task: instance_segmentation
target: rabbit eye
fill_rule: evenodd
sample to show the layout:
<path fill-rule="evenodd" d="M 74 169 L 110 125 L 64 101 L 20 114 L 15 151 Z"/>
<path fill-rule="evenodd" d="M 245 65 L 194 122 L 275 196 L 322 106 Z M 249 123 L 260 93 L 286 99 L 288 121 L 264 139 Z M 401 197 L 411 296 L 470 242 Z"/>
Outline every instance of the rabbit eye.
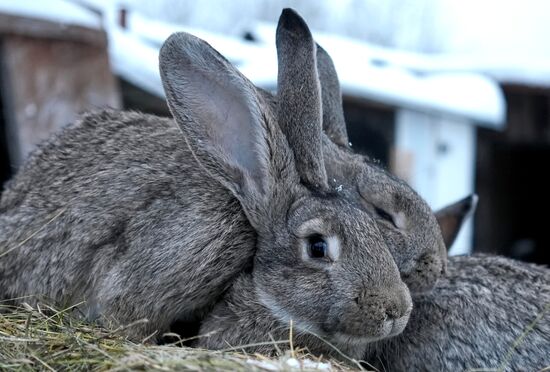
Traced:
<path fill-rule="evenodd" d="M 387 221 L 395 225 L 395 223 L 393 217 L 388 213 L 382 209 L 377 207 L 375 207 L 375 211 L 378 215 L 378 216 Z"/>
<path fill-rule="evenodd" d="M 324 258 L 327 254 L 328 249 L 328 245 L 327 243 L 321 236 L 317 235 L 313 235 L 308 239 L 309 249 L 309 255 L 313 258 Z"/>

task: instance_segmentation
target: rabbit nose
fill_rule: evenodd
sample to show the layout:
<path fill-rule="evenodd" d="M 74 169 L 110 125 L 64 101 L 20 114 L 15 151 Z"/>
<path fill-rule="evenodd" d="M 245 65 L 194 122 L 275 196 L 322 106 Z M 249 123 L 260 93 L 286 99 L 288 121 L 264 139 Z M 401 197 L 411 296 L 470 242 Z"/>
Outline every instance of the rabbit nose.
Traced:
<path fill-rule="evenodd" d="M 368 317 L 373 319 L 376 318 L 382 320 L 396 320 L 409 315 L 412 309 L 412 302 L 407 286 L 403 285 L 378 291 L 365 291 L 353 299 L 357 305 Z"/>
<path fill-rule="evenodd" d="M 402 314 L 401 310 L 400 312 L 397 306 L 391 306 L 387 308 L 385 313 L 387 321 L 388 320 L 394 320 L 402 317 L 405 314 Z"/>
<path fill-rule="evenodd" d="M 386 320 L 396 320 L 404 317 L 409 315 L 412 309 L 412 302 L 408 291 L 398 291 L 396 296 L 394 296 L 393 300 L 390 299 L 386 302 L 385 311 Z"/>

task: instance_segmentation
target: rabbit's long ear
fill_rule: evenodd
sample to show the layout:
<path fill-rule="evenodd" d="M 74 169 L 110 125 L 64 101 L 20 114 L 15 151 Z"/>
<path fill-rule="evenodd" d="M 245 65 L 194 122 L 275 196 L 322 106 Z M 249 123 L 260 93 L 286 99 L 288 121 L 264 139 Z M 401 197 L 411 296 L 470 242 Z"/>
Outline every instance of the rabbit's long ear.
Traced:
<path fill-rule="evenodd" d="M 204 41 L 186 33 L 177 33 L 169 37 L 161 48 L 159 59 L 160 71 L 169 107 L 196 158 L 205 169 L 232 191 L 239 200 L 262 197 L 269 182 L 269 156 L 264 119 L 255 87 L 223 57 Z"/>
<path fill-rule="evenodd" d="M 347 148 L 349 147 L 349 142 L 343 110 L 341 89 L 337 73 L 332 60 L 328 53 L 317 43 L 317 65 L 322 95 L 322 110 L 323 114 L 322 121 L 323 130 L 332 142 L 340 146 Z"/>
<path fill-rule="evenodd" d="M 313 187 L 322 189 L 327 187 L 327 179 L 322 150 L 322 121 L 321 92 L 317 69 L 316 56 L 316 46 L 311 34 L 304 20 L 294 11 L 290 9 L 284 9 L 280 17 L 276 33 L 276 42 L 278 58 L 278 117 L 281 128 L 286 137 L 295 156 L 296 168 L 303 183 Z"/>
<path fill-rule="evenodd" d="M 454 242 L 463 224 L 469 216 L 473 214 L 477 205 L 478 198 L 476 194 L 473 194 L 469 196 L 441 209 L 435 213 L 436 218 L 441 229 L 442 235 L 448 251 Z"/>

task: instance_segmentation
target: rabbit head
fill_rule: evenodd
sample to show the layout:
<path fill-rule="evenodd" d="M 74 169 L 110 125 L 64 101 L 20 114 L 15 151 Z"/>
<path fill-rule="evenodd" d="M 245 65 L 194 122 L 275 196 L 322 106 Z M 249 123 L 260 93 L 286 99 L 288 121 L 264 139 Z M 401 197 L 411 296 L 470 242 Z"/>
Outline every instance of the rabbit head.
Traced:
<path fill-rule="evenodd" d="M 317 67 L 322 90 L 323 128 L 325 135 L 323 146 L 324 158 L 328 181 L 331 187 L 339 190 L 341 194 L 364 210 L 376 221 L 400 271 L 403 280 L 412 292 L 423 292 L 432 288 L 439 277 L 444 273 L 446 265 L 446 252 L 445 243 L 458 229 L 450 225 L 448 229 L 440 230 L 436 216 L 427 204 L 407 183 L 392 175 L 365 156 L 353 153 L 349 143 L 343 112 L 341 91 L 335 68 L 329 54 L 318 45 L 317 52 Z"/>
<path fill-rule="evenodd" d="M 399 333 L 405 328 L 411 309 L 411 298 L 375 221 L 364 211 L 330 188 L 326 175 L 323 152 L 321 94 L 316 63 L 316 46 L 304 21 L 294 11 L 284 10 L 277 31 L 277 45 L 280 70 L 278 76 L 278 104 L 274 106 L 266 102 L 264 95 L 234 67 L 204 41 L 185 33 L 174 34 L 165 42 L 160 53 L 160 69 L 169 107 L 198 163 L 238 199 L 258 237 L 253 269 L 254 288 L 260 301 L 279 319 L 294 318 L 297 326 L 343 337 L 376 339 Z"/>
<path fill-rule="evenodd" d="M 446 269 L 447 251 L 454 241 L 463 222 L 475 208 L 477 201 L 477 195 L 471 195 L 434 213 L 424 200 L 406 183 L 368 160 L 365 156 L 354 154 L 327 144 L 325 153 L 326 169 L 334 187 L 338 187 L 348 200 L 352 200 L 363 208 L 374 218 L 399 269 L 403 280 L 414 294 L 431 290 Z"/>

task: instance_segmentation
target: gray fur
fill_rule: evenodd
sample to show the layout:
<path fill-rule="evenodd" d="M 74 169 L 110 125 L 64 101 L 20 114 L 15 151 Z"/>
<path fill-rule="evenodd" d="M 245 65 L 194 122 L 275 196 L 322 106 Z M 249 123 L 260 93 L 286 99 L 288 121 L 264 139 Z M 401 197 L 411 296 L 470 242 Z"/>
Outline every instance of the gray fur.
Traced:
<path fill-rule="evenodd" d="M 261 93 L 207 43 L 187 34 L 175 34 L 167 40 L 160 53 L 161 73 L 170 108 L 179 126 L 168 120 L 140 114 L 105 111 L 86 115 L 38 149 L 6 188 L 0 203 L 0 255 L 0 295 L 4 298 L 38 295 L 63 306 L 87 301 L 83 309 L 91 317 L 107 317 L 123 325 L 145 317 L 149 323 L 127 329 L 130 337 L 138 341 L 154 332 L 163 333 L 174 321 L 201 319 L 255 255 L 252 283 L 272 305 L 309 324 L 321 324 L 330 335 L 339 332 L 353 337 L 383 337 L 402 331 L 411 308 L 410 296 L 373 218 L 344 197 L 309 181 L 326 177 L 324 167 L 304 168 L 302 160 L 306 139 L 321 138 L 320 105 L 317 109 L 317 124 L 292 122 L 298 115 L 291 103 L 282 104 L 290 110 L 273 110 Z M 321 260 L 307 256 L 307 242 L 310 235 L 321 235 L 336 242 L 337 257 Z M 288 142 L 278 127 L 281 122 L 302 126 Z M 314 90 L 319 81 L 308 83 Z M 312 304 L 318 313 L 310 314 Z M 322 144 L 315 151 L 323 152 Z"/>
<path fill-rule="evenodd" d="M 432 292 L 414 298 L 414 309 L 405 331 L 396 337 L 371 344 L 366 355 L 366 360 L 377 366 L 379 370 L 396 371 L 422 370 L 427 371 L 464 371 L 474 369 L 509 371 L 538 371 L 550 366 L 550 270 L 540 266 L 524 263 L 501 257 L 477 255 L 475 256 L 449 257 L 447 274 L 439 281 Z M 517 347 L 512 348 L 517 341 Z"/>
<path fill-rule="evenodd" d="M 209 309 L 213 300 L 223 292 L 237 273 L 247 266 L 254 251 L 256 235 L 238 202 L 224 186 L 200 169 L 173 121 L 136 113 L 105 111 L 86 115 L 38 149 L 5 189 L 1 202 L 0 231 L 2 254 L 0 261 L 0 294 L 3 299 L 37 295 L 23 300 L 32 303 L 42 298 L 64 307 L 87 300 L 85 311 L 92 317 L 101 315 L 125 324 L 144 318 L 150 320 L 147 324 L 129 329 L 131 337 L 138 340 L 158 330 L 163 333 L 175 319 L 195 319 Z M 56 219 L 47 223 L 59 211 L 63 211 Z"/>
<path fill-rule="evenodd" d="M 298 107 L 287 104 L 289 111 L 277 109 L 271 98 L 259 91 L 205 43 L 188 35 L 176 35 L 166 42 L 160 61 L 169 103 L 180 130 L 171 121 L 146 115 L 108 111 L 86 115 L 40 148 L 8 186 L 1 200 L 0 232 L 3 255 L 0 259 L 0 297 L 9 298 L 37 294 L 67 306 L 86 299 L 89 316 L 108 316 L 123 324 L 145 317 L 150 323 L 130 330 L 130 336 L 136 340 L 156 331 L 164 332 L 173 320 L 200 319 L 243 269 L 250 266 L 253 253 L 258 249 L 257 264 L 286 270 L 272 271 L 274 280 L 285 284 L 274 291 L 283 306 L 312 322 L 302 300 L 292 302 L 291 289 L 299 284 L 310 290 L 320 275 L 324 288 L 340 289 L 331 317 L 346 307 L 345 300 L 356 299 L 367 317 L 348 310 L 346 322 L 363 324 L 366 337 L 380 337 L 380 317 L 390 308 L 399 308 L 401 323 L 406 322 L 408 292 L 396 276 L 395 265 L 388 255 L 377 225 L 385 230 L 385 239 L 395 257 L 399 249 L 407 248 L 412 253 L 398 266 L 411 288 L 430 287 L 443 270 L 440 261 L 432 259 L 441 239 L 437 229 L 421 228 L 434 222 L 430 209 L 408 186 L 360 157 L 338 147 L 318 132 L 307 121 L 290 147 L 278 126 L 292 132 L 293 118 Z M 290 211 L 297 220 L 323 216 L 329 221 L 320 227 L 345 239 L 334 286 L 322 269 L 308 278 L 310 268 L 288 249 L 305 243 L 294 235 L 299 223 L 289 227 L 287 218 Z M 330 183 L 337 192 L 309 189 L 312 177 L 326 178 L 295 163 L 308 151 L 301 136 L 320 139 Z M 330 110 L 341 110 L 340 87 L 326 80 L 335 77 L 330 70 L 318 71 L 324 91 L 322 101 L 336 97 L 340 102 L 325 105 L 322 116 L 333 118 L 332 125 L 341 125 L 340 116 Z M 373 206 L 383 205 L 392 213 L 404 212 L 410 224 L 404 232 L 381 221 Z M 256 287 L 272 282 L 271 276 L 250 275 Z M 421 265 L 423 257 L 430 257 L 430 270 L 413 270 Z M 319 93 L 315 93 L 305 106 L 319 104 Z M 281 252 L 288 253 L 277 264 L 268 263 Z M 305 269 L 294 279 L 292 265 Z M 409 272 L 421 278 L 418 287 L 410 277 Z M 372 255 L 365 266 L 359 267 L 364 255 Z M 356 343 L 350 339 L 342 345 L 344 349 Z M 299 289 L 297 296 L 316 293 Z M 320 82 L 308 84 L 315 92 Z M 313 119 L 320 107 L 307 114 Z M 327 305 L 319 304 L 320 314 Z M 328 64 L 317 62 L 320 69 Z M 322 123 L 330 131 L 329 123 Z"/>
<path fill-rule="evenodd" d="M 296 289 L 288 287 L 289 295 L 286 303 L 276 305 L 265 299 L 263 293 L 255 284 L 255 273 L 240 275 L 222 302 L 218 304 L 203 322 L 199 332 L 200 336 L 193 346 L 210 349 L 225 349 L 229 348 L 271 355 L 290 349 L 291 328 L 293 347 L 307 350 L 315 355 L 329 356 L 347 361 L 347 358 L 362 359 L 368 343 L 400 333 L 406 322 L 406 318 L 394 320 L 394 324 L 386 322 L 380 323 L 384 307 L 389 299 L 384 295 L 389 292 L 373 290 L 364 294 L 373 300 L 364 309 L 364 319 L 360 319 L 355 309 L 341 307 L 343 299 L 332 295 L 326 298 L 326 294 L 343 284 L 344 280 L 339 281 L 335 286 L 328 284 L 336 279 L 336 274 L 319 282 L 311 282 L 309 286 L 301 289 L 303 301 L 298 304 L 291 304 L 296 298 Z M 336 331 L 334 321 L 350 325 L 346 333 Z M 286 310 L 289 305 L 293 308 L 302 307 L 303 314 L 297 315 Z M 403 305 L 408 301 L 407 297 L 402 297 Z M 365 325 L 372 330 L 365 333 Z M 328 303 L 331 299 L 335 304 Z"/>
<path fill-rule="evenodd" d="M 453 257 L 449 259 L 448 273 L 436 284 L 445 268 L 446 251 L 439 235 L 438 223 L 445 246 L 450 248 L 463 222 L 475 209 L 477 196 L 470 196 L 436 212 L 434 218 L 424 202 L 407 185 L 372 165 L 365 167 L 370 176 L 353 182 L 354 174 L 345 164 L 352 164 L 341 142 L 339 149 L 325 156 L 329 178 L 336 177 L 336 183 L 345 184 L 344 190 L 359 189 L 362 202 L 370 203 L 369 210 L 381 207 L 391 214 L 404 213 L 410 226 L 405 234 L 396 226 L 381 220 L 379 224 L 404 280 L 413 293 L 414 309 L 405 332 L 395 337 L 370 344 L 366 359 L 381 370 L 395 371 L 406 370 L 451 371 L 472 368 L 498 368 L 503 365 L 506 370 L 539 370 L 550 365 L 550 319 L 549 270 L 499 257 Z M 512 344 L 543 310 L 548 311 L 532 332 L 526 338 L 507 364 L 505 357 Z M 343 133 L 346 125 L 338 119 L 323 124 L 327 133 Z M 357 200 L 350 191 L 348 199 Z M 322 58 L 318 47 L 318 62 Z M 321 78 L 322 87 L 327 86 Z M 433 291 L 427 292 L 436 283 Z"/>
<path fill-rule="evenodd" d="M 332 267 L 328 277 L 318 276 L 304 277 L 299 286 L 293 281 L 288 281 L 300 272 L 307 272 L 307 266 L 287 273 L 284 262 L 300 263 L 299 257 L 288 259 L 285 251 L 276 256 L 265 257 L 259 248 L 255 259 L 253 272 L 242 275 L 223 300 L 204 321 L 200 333 L 210 335 L 196 341 L 198 346 L 216 349 L 268 341 L 272 338 L 286 340 L 289 336 L 289 320 L 293 319 L 295 326 L 296 346 L 307 347 L 310 351 L 338 356 L 338 352 L 315 336 L 311 332 L 329 341 L 341 351 L 352 357 L 360 358 L 367 343 L 382 337 L 372 332 L 374 325 L 369 325 L 370 334 L 364 332 L 365 325 L 356 317 L 355 309 L 342 306 L 343 300 L 329 292 L 341 293 L 348 284 L 349 267 L 363 254 L 369 255 L 370 260 L 379 259 L 372 252 L 376 237 L 367 232 L 361 236 L 359 230 L 352 235 L 363 237 L 357 243 L 362 246 L 347 263 Z M 324 136 L 322 143 L 326 168 L 331 180 L 331 186 L 357 209 L 367 212 L 364 216 L 376 215 L 376 209 L 394 205 L 410 214 L 401 213 L 411 218 L 406 226 L 401 226 L 403 233 L 385 226 L 390 223 L 379 220 L 377 224 L 388 231 L 383 238 L 393 246 L 394 258 L 401 258 L 405 253 L 396 253 L 408 239 L 407 233 L 420 235 L 414 242 L 428 243 L 420 247 L 414 247 L 404 262 L 413 261 L 407 269 L 426 274 L 423 267 L 418 271 L 418 262 L 409 258 L 420 252 L 428 256 L 437 269 L 422 277 L 418 289 L 430 288 L 442 273 L 445 251 L 437 223 L 429 208 L 407 185 L 370 163 L 363 157 L 341 148 Z M 322 67 L 319 72 L 323 94 L 323 117 L 330 118 L 332 126 L 340 128 L 333 132 L 346 134 L 342 114 L 326 112 L 332 110 L 341 111 L 341 97 L 334 68 L 329 56 L 320 48 L 316 50 Z M 369 309 L 364 315 L 364 320 L 369 322 L 383 309 L 387 309 L 388 295 L 374 282 L 368 280 L 364 283 L 369 289 L 363 297 L 372 299 L 366 304 Z M 276 278 L 279 287 L 283 288 L 275 302 L 262 286 L 262 278 L 265 272 L 270 272 L 269 279 Z M 283 11 L 278 29 L 278 35 L 284 32 L 285 25 L 298 23 L 306 27 L 302 20 L 286 21 L 287 17 L 300 18 L 295 12 Z M 353 324 L 344 337 L 334 330 L 334 316 L 345 324 Z M 268 345 L 250 347 L 253 351 L 273 352 L 275 347 Z M 343 205 L 336 208 L 345 216 L 353 212 Z M 283 132 L 289 137 L 293 133 L 288 127 L 282 126 Z M 367 261 L 359 260 L 358 265 L 367 268 Z M 280 54 L 288 53 L 288 49 L 277 48 Z M 310 38 L 309 33 L 302 33 L 301 38 Z M 299 50 L 302 44 L 292 40 Z M 286 100 L 285 96 L 278 95 L 277 100 Z M 341 288 L 337 291 L 328 288 L 336 286 Z M 299 297 L 293 297 L 298 291 L 302 292 Z M 401 303 L 407 303 L 404 296 Z M 331 127 L 327 124 L 325 130 Z"/>
<path fill-rule="evenodd" d="M 364 357 L 361 348 L 367 343 L 367 360 L 385 370 L 463 370 L 476 367 L 495 368 L 502 366 L 511 370 L 537 370 L 548 366 L 549 345 L 548 314 L 540 322 L 508 361 L 505 357 L 512 344 L 535 318 L 548 307 L 548 270 L 496 257 L 461 257 L 450 259 L 449 271 L 431 292 L 416 295 L 412 318 L 403 334 L 373 343 L 345 340 L 326 333 L 322 328 L 294 317 L 293 344 L 298 347 L 306 347 L 314 353 L 342 357 L 341 353 L 308 332 L 312 332 L 331 342 L 342 352 L 353 358 Z M 474 211 L 476 196 L 471 196 L 437 212 L 435 217 L 425 204 L 408 186 L 378 168 L 366 163 L 364 158 L 331 146 L 329 141 L 324 139 L 325 162 L 329 178 L 347 199 L 375 214 L 374 207 L 388 209 L 392 215 L 403 214 L 407 223 L 406 233 L 400 232 L 403 228 L 380 220 L 379 225 L 387 228 L 383 233 L 406 281 L 417 288 L 429 289 L 444 271 L 446 251 L 443 242 L 452 245 L 463 220 Z M 262 293 L 254 289 L 254 272 L 240 277 L 227 296 L 204 321 L 200 334 L 211 334 L 197 342 L 198 346 L 214 348 L 255 344 L 244 349 L 270 354 L 290 345 L 270 345 L 269 340 L 289 340 L 290 316 L 283 307 L 271 308 L 269 301 L 261 301 Z M 312 300 L 311 312 L 316 314 L 318 310 Z M 321 87 L 326 87 L 321 78 Z M 436 222 L 441 224 L 441 233 Z M 339 124 L 338 120 L 328 124 Z"/>
<path fill-rule="evenodd" d="M 319 189 L 324 189 L 328 187 L 322 149 L 322 133 L 320 129 L 322 124 L 321 88 L 317 71 L 316 54 L 316 46 L 309 29 L 302 18 L 290 9 L 284 9 L 279 21 L 276 34 L 276 41 L 278 61 L 278 87 L 277 91 L 279 119 L 279 124 L 294 151 L 297 161 L 296 165 L 302 180 L 306 184 Z"/>
<path fill-rule="evenodd" d="M 349 148 L 349 141 L 345 124 L 344 114 L 342 104 L 342 97 L 339 80 L 332 60 L 328 54 L 321 46 L 317 44 L 317 67 L 322 91 L 323 121 L 323 130 L 332 142 L 344 148 Z"/>
<path fill-rule="evenodd" d="M 364 210 L 375 219 L 400 271 L 402 278 L 412 292 L 421 292 L 429 290 L 434 286 L 437 280 L 445 271 L 446 251 L 441 232 L 434 214 L 425 201 L 407 184 L 369 161 L 366 157 L 353 153 L 333 144 L 325 137 L 324 145 L 325 163 L 332 186 L 359 208 Z M 385 216 L 390 215 L 390 220 Z"/>

